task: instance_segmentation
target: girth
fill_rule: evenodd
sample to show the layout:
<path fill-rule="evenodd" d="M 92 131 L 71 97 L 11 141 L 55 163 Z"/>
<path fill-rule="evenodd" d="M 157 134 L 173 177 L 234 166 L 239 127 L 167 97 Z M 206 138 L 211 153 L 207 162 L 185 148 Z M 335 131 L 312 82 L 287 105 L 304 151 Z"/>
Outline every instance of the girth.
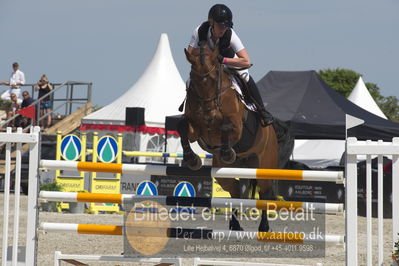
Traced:
<path fill-rule="evenodd" d="M 248 151 L 254 144 L 256 135 L 260 125 L 260 122 L 256 113 L 250 110 L 246 110 L 247 113 L 245 121 L 243 121 L 242 135 L 238 143 L 231 147 L 237 152 L 235 153 L 240 153 Z M 198 140 L 200 147 L 209 152 L 217 152 L 221 150 L 221 146 L 210 146 L 205 143 L 200 137 Z"/>
<path fill-rule="evenodd" d="M 242 135 L 238 143 L 236 145 L 232 146 L 236 153 L 240 153 L 248 151 L 254 144 L 256 135 L 259 128 L 260 124 L 257 114 L 253 111 L 247 110 L 247 113 L 245 121 L 243 123 Z"/>

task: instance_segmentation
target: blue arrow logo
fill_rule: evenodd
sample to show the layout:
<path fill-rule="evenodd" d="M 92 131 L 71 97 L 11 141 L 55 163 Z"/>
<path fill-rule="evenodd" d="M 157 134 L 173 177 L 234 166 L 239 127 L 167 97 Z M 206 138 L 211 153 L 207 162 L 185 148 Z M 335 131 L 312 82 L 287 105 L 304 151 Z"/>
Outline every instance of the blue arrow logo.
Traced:
<path fill-rule="evenodd" d="M 194 186 L 189 182 L 185 181 L 181 181 L 183 182 L 178 183 L 175 188 L 174 191 L 174 196 L 183 197 L 195 197 L 196 193 L 195 192 Z"/>

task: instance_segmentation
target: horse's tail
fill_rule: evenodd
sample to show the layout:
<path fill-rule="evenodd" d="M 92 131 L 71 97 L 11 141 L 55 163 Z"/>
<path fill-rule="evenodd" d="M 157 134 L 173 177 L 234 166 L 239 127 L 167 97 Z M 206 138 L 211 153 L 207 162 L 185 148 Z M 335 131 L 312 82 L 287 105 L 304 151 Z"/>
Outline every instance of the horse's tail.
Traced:
<path fill-rule="evenodd" d="M 292 154 L 294 147 L 294 142 L 295 138 L 291 135 L 290 127 L 288 122 L 284 122 L 275 118 L 274 117 L 274 121 L 273 126 L 275 130 L 278 142 L 278 149 L 279 165 L 279 169 L 284 169 L 289 160 L 289 159 Z"/>
<path fill-rule="evenodd" d="M 284 169 L 289 161 L 289 159 L 293 151 L 294 147 L 294 138 L 290 131 L 289 123 L 284 122 L 275 118 L 274 119 L 273 127 L 276 133 L 277 138 L 278 142 L 278 169 Z M 250 180 L 248 183 L 248 194 L 247 194 L 249 198 L 254 199 L 256 194 L 260 188 L 257 185 L 256 180 Z M 275 199 L 275 191 L 270 191 L 270 195 L 264 195 L 265 198 L 270 199 Z M 272 186 L 275 187 L 276 183 Z"/>
<path fill-rule="evenodd" d="M 274 200 L 276 199 L 276 195 L 274 189 L 270 189 L 266 195 L 261 195 L 260 192 L 260 188 L 261 187 L 257 186 L 257 183 L 255 179 L 250 179 L 252 180 L 248 180 L 248 196 L 247 198 L 251 199 L 255 199 L 258 192 L 259 196 L 259 199 Z M 273 185 L 274 187 L 274 182 Z"/>
<path fill-rule="evenodd" d="M 241 188 L 240 195 L 241 198 L 254 199 L 255 199 L 257 191 L 258 192 L 259 192 L 259 188 L 257 185 L 256 179 L 239 179 L 239 187 Z"/>
<path fill-rule="evenodd" d="M 259 191 L 259 186 L 258 188 L 257 183 L 255 179 L 251 179 L 249 183 L 249 190 L 250 196 L 249 198 L 251 199 L 255 199 L 256 193 L 258 189 Z"/>

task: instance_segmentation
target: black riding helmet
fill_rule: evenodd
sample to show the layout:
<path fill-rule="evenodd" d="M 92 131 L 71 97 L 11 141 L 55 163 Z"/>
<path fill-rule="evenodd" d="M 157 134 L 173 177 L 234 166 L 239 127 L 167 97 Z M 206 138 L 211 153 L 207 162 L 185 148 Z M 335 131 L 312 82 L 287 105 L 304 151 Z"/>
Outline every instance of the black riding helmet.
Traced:
<path fill-rule="evenodd" d="M 212 19 L 217 23 L 223 26 L 229 27 L 232 28 L 233 26 L 232 17 L 232 13 L 231 11 L 226 5 L 222 4 L 217 4 L 213 6 L 212 6 L 210 10 L 209 9 L 208 19 Z"/>

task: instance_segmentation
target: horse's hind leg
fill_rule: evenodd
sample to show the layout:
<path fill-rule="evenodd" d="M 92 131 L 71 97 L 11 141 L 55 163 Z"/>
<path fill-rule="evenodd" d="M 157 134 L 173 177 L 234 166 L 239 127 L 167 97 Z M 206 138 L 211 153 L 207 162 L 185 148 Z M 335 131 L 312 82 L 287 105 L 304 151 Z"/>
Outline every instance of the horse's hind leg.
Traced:
<path fill-rule="evenodd" d="M 262 200 L 274 200 L 275 196 L 273 195 L 272 186 L 272 180 L 257 180 L 258 184 L 260 188 L 259 197 Z M 268 232 L 270 229 L 268 219 L 267 210 L 262 210 L 261 215 L 261 219 L 258 230 L 261 232 Z"/>
<path fill-rule="evenodd" d="M 263 153 L 259 154 L 259 163 L 260 161 L 259 167 L 266 169 L 278 169 L 278 145 L 276 136 L 273 128 L 269 126 L 266 130 L 269 130 L 269 139 L 267 147 L 263 148 Z M 267 200 L 275 200 L 275 195 L 273 189 L 273 180 L 256 180 L 260 188 L 260 199 Z M 259 231 L 266 232 L 270 230 L 267 213 L 267 210 L 263 210 L 262 213 L 261 221 L 259 225 Z"/>
<path fill-rule="evenodd" d="M 188 167 L 193 170 L 197 170 L 201 168 L 202 164 L 200 157 L 196 154 L 195 154 L 191 148 L 188 137 L 188 126 L 189 126 L 186 119 L 182 119 L 179 123 L 178 126 L 178 130 L 180 137 L 181 143 L 183 150 L 183 158 L 182 165 Z"/>
<path fill-rule="evenodd" d="M 227 179 L 217 178 L 217 181 L 222 188 L 230 193 L 231 198 L 240 198 L 240 196 L 239 181 L 235 179 Z M 240 231 L 244 230 L 241 227 L 239 222 L 237 218 L 238 212 L 239 211 L 235 208 L 232 209 L 232 214 L 229 223 L 229 229 L 232 230 Z M 225 206 L 228 207 L 230 206 Z"/>

